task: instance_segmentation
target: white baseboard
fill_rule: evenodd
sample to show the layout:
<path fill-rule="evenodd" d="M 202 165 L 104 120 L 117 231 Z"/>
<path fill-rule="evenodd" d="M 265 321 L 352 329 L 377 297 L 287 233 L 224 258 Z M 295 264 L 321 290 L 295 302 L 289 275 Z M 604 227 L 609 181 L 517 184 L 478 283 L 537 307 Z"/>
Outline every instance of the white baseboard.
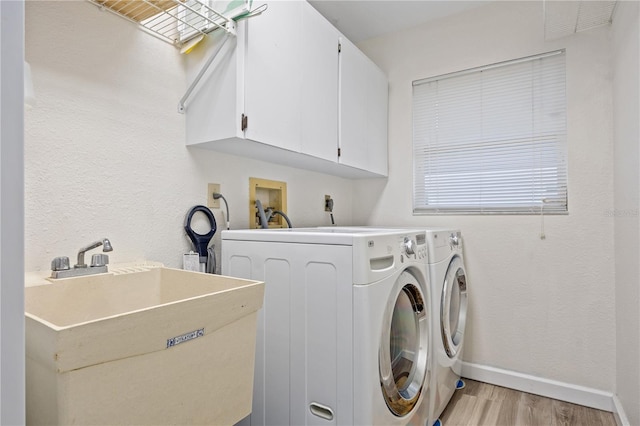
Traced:
<path fill-rule="evenodd" d="M 513 389 L 602 410 L 612 412 L 616 415 L 616 421 L 620 420 L 623 426 L 629 423 L 622 407 L 613 393 L 586 387 L 538 377 L 508 370 L 471 363 L 463 362 L 462 367 L 462 376 L 470 379 Z"/>
<path fill-rule="evenodd" d="M 617 395 L 615 393 L 613 396 L 613 402 L 614 408 L 613 413 L 615 417 L 616 422 L 618 426 L 629 426 L 630 424 L 623 407 Z"/>

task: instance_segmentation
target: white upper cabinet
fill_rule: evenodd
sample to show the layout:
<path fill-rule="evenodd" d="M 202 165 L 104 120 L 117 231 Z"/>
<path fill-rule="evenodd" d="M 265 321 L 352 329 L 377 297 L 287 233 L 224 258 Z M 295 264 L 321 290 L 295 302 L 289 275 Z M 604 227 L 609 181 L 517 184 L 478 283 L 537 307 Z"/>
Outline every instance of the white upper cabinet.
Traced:
<path fill-rule="evenodd" d="M 335 162 L 337 158 L 338 136 L 338 48 L 339 32 L 322 15 L 309 5 L 304 2 L 303 15 L 303 47 L 301 51 L 303 84 L 301 93 L 304 107 L 302 121 L 303 128 L 302 145 L 303 152 L 310 155 Z"/>
<path fill-rule="evenodd" d="M 374 64 L 350 43 L 345 57 L 345 43 L 337 29 L 305 1 L 271 1 L 263 15 L 238 22 L 237 35 L 224 45 L 186 104 L 186 144 L 311 170 L 348 177 L 387 176 L 387 79 Z M 203 43 L 186 56 L 187 80 L 192 82 L 216 46 L 224 38 L 221 31 L 207 35 Z M 372 107 L 371 102 L 385 104 Z M 343 51 L 338 53 L 341 42 Z"/>
<path fill-rule="evenodd" d="M 388 97 L 388 82 L 385 74 L 349 40 L 341 38 L 340 67 L 340 117 L 339 134 L 340 152 L 339 163 L 366 170 L 382 175 L 386 175 L 388 170 L 387 157 Z"/>
<path fill-rule="evenodd" d="M 248 119 L 245 137 L 265 144 L 298 152 L 301 148 L 302 125 L 301 120 L 302 112 L 300 107 L 304 100 L 302 96 L 303 79 L 302 70 L 303 65 L 301 52 L 304 47 L 301 35 L 303 33 L 302 12 L 303 2 L 278 1 L 269 3 L 267 11 L 261 15 L 247 22 L 245 76 L 245 113 Z"/>

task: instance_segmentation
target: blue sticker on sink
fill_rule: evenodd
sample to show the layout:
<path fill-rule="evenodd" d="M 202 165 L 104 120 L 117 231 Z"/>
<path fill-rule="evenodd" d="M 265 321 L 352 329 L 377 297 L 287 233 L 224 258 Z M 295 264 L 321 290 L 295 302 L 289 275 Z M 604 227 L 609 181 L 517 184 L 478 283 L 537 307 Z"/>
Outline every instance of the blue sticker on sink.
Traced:
<path fill-rule="evenodd" d="M 178 345 L 178 344 L 204 336 L 204 328 L 186 333 L 182 335 L 171 338 L 167 340 L 167 348 Z"/>

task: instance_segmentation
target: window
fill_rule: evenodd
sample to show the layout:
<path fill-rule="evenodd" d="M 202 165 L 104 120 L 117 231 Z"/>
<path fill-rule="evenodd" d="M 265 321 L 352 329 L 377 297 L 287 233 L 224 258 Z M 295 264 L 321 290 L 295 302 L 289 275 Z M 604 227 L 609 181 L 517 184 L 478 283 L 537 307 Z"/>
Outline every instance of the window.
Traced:
<path fill-rule="evenodd" d="M 414 182 L 413 206 L 414 214 L 455 213 L 567 213 L 565 53 L 563 50 L 413 82 L 413 140 Z"/>

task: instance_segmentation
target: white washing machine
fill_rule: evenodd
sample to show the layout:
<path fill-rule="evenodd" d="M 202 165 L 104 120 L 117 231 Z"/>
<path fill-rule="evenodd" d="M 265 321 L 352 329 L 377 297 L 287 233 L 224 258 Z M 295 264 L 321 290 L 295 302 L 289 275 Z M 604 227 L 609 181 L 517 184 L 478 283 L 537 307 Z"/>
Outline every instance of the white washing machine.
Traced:
<path fill-rule="evenodd" d="M 243 422 L 255 425 L 431 425 L 429 413 L 431 374 L 430 360 L 431 304 L 424 265 L 427 251 L 423 230 L 402 230 L 386 231 L 359 229 L 350 230 L 301 228 L 297 229 L 222 231 L 222 274 L 265 281 L 265 301 L 259 316 L 252 415 Z"/>
<path fill-rule="evenodd" d="M 433 370 L 431 391 L 430 417 L 436 424 L 440 424 L 439 418 L 456 389 L 464 385 L 461 379 L 462 355 L 468 303 L 467 284 L 467 277 L 464 264 L 462 239 L 460 231 L 456 229 L 434 229 L 426 229 L 426 236 L 428 251 L 429 279 L 431 287 L 433 319 L 432 323 L 433 351 Z"/>

